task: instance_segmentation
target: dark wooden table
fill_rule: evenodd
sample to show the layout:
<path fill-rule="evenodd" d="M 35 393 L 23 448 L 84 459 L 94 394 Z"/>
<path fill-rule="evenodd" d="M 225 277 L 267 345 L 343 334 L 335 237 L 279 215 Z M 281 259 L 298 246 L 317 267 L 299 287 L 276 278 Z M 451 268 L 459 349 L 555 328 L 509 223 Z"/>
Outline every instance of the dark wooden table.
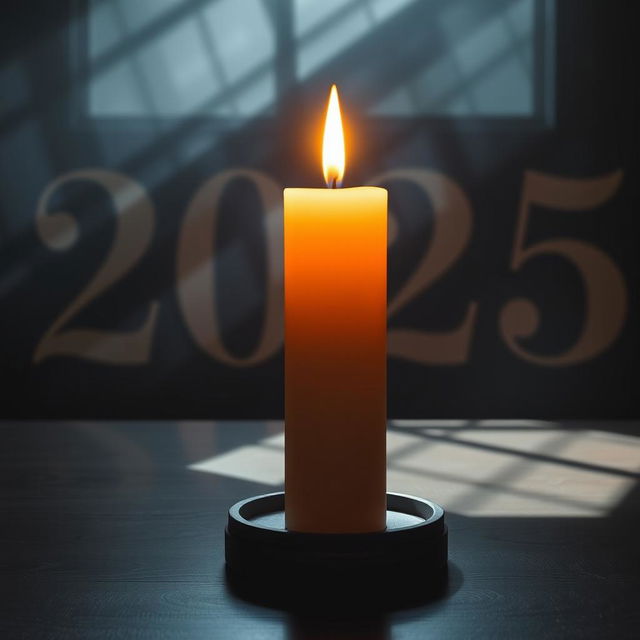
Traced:
<path fill-rule="evenodd" d="M 0 500 L 1 564 L 0 637 L 4 639 L 179 638 L 237 639 L 306 638 L 640 638 L 640 496 L 637 471 L 640 459 L 639 423 L 588 423 L 399 422 L 390 424 L 389 486 L 440 500 L 448 510 L 451 567 L 448 587 L 441 597 L 414 607 L 353 613 L 332 611 L 318 603 L 317 611 L 283 611 L 244 601 L 230 593 L 223 574 L 223 532 L 228 506 L 242 498 L 279 489 L 282 471 L 281 424 L 272 422 L 146 422 L 2 423 Z"/>

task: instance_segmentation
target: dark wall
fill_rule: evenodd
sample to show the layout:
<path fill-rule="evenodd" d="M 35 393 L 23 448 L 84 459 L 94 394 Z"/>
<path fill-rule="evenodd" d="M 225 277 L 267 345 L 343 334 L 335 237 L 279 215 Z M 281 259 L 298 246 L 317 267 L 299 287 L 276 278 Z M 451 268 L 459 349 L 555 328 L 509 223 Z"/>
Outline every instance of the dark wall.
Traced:
<path fill-rule="evenodd" d="M 389 414 L 393 417 L 639 417 L 639 301 L 636 56 L 631 4 L 578 0 L 405 1 L 345 0 L 308 27 L 301 26 L 289 0 L 255 0 L 244 13 L 228 0 L 162 0 L 155 15 L 129 16 L 115 0 L 97 2 L 11 2 L 3 4 L 0 122 L 0 361 L 4 417 L 277 417 L 282 414 L 281 187 L 321 187 L 320 134 L 329 84 L 338 83 L 348 127 L 347 187 L 379 181 L 390 191 L 389 308 Z"/>

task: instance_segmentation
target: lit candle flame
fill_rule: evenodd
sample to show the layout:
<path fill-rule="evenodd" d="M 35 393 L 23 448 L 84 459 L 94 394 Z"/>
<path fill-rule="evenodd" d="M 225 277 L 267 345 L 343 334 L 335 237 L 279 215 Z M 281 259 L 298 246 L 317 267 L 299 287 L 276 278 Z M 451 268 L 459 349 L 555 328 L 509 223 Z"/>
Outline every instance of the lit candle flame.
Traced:
<path fill-rule="evenodd" d="M 343 130 L 339 104 L 337 88 L 334 83 L 331 88 L 325 123 L 323 142 L 323 169 L 325 181 L 329 188 L 341 187 L 344 174 L 345 166 L 345 151 Z"/>

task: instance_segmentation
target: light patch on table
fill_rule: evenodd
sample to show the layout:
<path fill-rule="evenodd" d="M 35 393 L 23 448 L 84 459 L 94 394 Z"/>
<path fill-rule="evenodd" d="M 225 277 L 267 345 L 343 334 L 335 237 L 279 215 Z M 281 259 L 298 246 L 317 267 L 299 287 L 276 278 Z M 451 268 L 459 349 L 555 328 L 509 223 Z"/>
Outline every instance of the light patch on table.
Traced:
<path fill-rule="evenodd" d="M 284 483 L 284 467 L 283 450 L 273 449 L 259 446 L 243 446 L 220 455 L 189 465 L 189 469 L 270 485 L 279 485 Z"/>
<path fill-rule="evenodd" d="M 534 420 L 487 420 L 477 421 L 455 420 L 400 420 L 392 422 L 387 441 L 389 491 L 428 497 L 442 504 L 448 511 L 471 516 L 602 517 L 612 510 L 640 478 L 640 438 L 590 429 L 563 429 L 561 424 Z M 217 474 L 277 487 L 284 483 L 284 433 L 277 433 L 264 438 L 254 445 L 241 447 L 212 458 L 190 465 L 189 469 Z"/>

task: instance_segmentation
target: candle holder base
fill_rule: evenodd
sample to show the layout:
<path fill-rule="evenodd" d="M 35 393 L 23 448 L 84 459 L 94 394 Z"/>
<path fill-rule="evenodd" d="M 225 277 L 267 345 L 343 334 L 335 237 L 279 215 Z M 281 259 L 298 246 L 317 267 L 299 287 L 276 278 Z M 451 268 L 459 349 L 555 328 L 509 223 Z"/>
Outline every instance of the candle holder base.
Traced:
<path fill-rule="evenodd" d="M 447 572 L 448 536 L 443 509 L 435 503 L 421 498 L 392 493 L 387 493 L 387 528 L 381 532 L 346 534 L 319 534 L 288 531 L 284 525 L 284 492 L 253 497 L 237 503 L 230 508 L 225 536 L 225 556 L 229 583 L 241 595 L 260 600 L 285 599 L 289 604 L 295 601 L 349 602 L 350 606 L 358 599 L 367 605 L 437 592 L 445 585 Z"/>

